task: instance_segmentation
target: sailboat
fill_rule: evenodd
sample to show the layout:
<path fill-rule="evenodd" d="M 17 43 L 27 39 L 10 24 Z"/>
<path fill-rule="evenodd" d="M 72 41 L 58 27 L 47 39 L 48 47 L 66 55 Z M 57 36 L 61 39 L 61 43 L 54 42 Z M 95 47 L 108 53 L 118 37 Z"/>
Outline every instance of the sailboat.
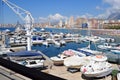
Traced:
<path fill-rule="evenodd" d="M 88 27 L 88 36 L 85 37 L 86 40 L 94 42 L 98 42 L 102 39 L 100 37 L 92 35 L 91 32 L 91 26 L 89 22 L 90 21 L 87 21 Z"/>
<path fill-rule="evenodd" d="M 78 48 L 79 51 L 87 55 L 87 56 L 99 54 L 103 53 L 99 51 L 93 50 L 90 49 L 90 46 L 92 42 L 95 43 L 97 41 L 93 41 L 94 39 L 95 38 L 91 38 L 95 36 L 91 36 L 90 25 L 88 21 L 88 26 L 89 26 L 88 30 L 88 34 L 89 38 L 88 36 L 89 45 L 87 47 L 83 48 Z"/>
<path fill-rule="evenodd" d="M 98 54 L 102 54 L 102 52 L 94 50 L 92 50 L 90 49 L 91 41 L 90 41 L 88 46 L 84 48 L 78 48 L 78 50 L 82 53 L 86 54 L 86 56 L 94 55 Z"/>

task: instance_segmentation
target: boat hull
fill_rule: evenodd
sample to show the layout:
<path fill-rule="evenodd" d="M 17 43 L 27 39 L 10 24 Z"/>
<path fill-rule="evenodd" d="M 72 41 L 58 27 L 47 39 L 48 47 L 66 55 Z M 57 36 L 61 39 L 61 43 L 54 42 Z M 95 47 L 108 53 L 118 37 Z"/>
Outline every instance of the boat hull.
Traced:
<path fill-rule="evenodd" d="M 63 65 L 64 59 L 58 58 L 60 57 L 54 56 L 56 57 L 51 57 L 52 62 L 53 60 L 54 65 L 59 66 L 59 65 Z"/>
<path fill-rule="evenodd" d="M 117 76 L 117 80 L 120 80 L 120 73 L 118 73 Z"/>
<path fill-rule="evenodd" d="M 89 73 L 85 73 L 83 74 L 87 77 L 103 77 L 109 75 L 112 71 L 112 69 L 107 70 L 102 72 L 100 72 L 96 73 L 98 72 Z"/>

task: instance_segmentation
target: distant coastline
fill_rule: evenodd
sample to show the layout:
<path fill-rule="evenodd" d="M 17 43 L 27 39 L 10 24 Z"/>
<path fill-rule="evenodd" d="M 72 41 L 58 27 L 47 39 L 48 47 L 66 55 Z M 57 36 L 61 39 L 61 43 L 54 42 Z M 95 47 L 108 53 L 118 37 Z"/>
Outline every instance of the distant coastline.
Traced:
<path fill-rule="evenodd" d="M 105 35 L 103 34 L 107 35 L 111 35 L 120 36 L 120 29 L 94 29 L 82 28 L 56 28 L 59 29 L 64 29 L 77 30 L 90 30 L 92 32 L 90 33 L 96 34 L 100 34 Z"/>
<path fill-rule="evenodd" d="M 46 28 L 53 29 L 51 28 L 56 29 L 62 29 L 75 30 L 73 31 L 80 30 L 90 30 L 93 35 L 107 35 L 116 36 L 120 36 L 120 30 L 118 29 L 95 29 L 81 28 L 58 28 L 52 27 L 48 27 Z M 15 27 L 4 27 L 0 27 L 2 29 L 3 28 L 3 30 L 12 28 L 15 29 Z M 43 28 L 41 27 L 34 27 L 37 28 Z"/>

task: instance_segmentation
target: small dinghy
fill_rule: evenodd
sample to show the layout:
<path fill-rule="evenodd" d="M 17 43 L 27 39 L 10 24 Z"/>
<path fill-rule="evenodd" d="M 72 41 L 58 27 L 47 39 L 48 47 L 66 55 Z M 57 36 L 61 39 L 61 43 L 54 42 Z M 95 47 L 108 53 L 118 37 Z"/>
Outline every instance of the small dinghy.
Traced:
<path fill-rule="evenodd" d="M 17 61 L 17 63 L 25 66 L 31 68 L 39 68 L 44 66 L 44 60 L 36 59 L 37 60 L 33 59 L 35 60 L 27 60 L 21 61 Z"/>
<path fill-rule="evenodd" d="M 44 67 L 44 63 L 46 60 L 46 59 L 42 52 L 38 51 L 39 52 L 35 51 L 18 51 L 20 52 L 15 52 L 7 54 L 7 57 L 12 61 L 21 65 L 31 68 L 37 68 Z"/>
<path fill-rule="evenodd" d="M 58 65 L 56 66 L 60 65 L 63 65 L 64 59 L 57 56 L 49 58 L 53 61 L 54 65 Z"/>
<path fill-rule="evenodd" d="M 93 56 L 91 62 L 87 65 L 82 66 L 81 68 L 81 72 L 87 77 L 103 77 L 111 73 L 112 71 L 112 65 L 106 61 L 107 59 L 107 57 L 106 56 L 98 55 L 97 56 Z"/>
<path fill-rule="evenodd" d="M 80 67 L 89 63 L 91 61 L 86 57 L 82 57 L 76 56 L 72 56 L 67 58 L 64 60 L 64 65 L 68 68 L 75 68 L 80 69 Z"/>
<path fill-rule="evenodd" d="M 62 53 L 57 56 L 56 56 L 49 58 L 53 61 L 54 65 L 63 65 L 64 59 L 69 58 L 69 57 L 77 55 L 81 57 L 85 57 L 86 55 L 78 51 L 70 49 L 63 51 Z"/>

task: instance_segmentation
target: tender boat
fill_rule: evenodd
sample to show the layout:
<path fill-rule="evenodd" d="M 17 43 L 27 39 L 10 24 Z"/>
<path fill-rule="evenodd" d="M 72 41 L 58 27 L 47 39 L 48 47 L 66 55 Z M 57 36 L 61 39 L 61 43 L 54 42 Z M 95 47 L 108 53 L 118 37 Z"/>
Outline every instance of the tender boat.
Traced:
<path fill-rule="evenodd" d="M 80 69 L 80 67 L 89 63 L 90 61 L 91 60 L 87 57 L 81 57 L 74 55 L 76 56 L 73 56 L 69 57 L 64 60 L 64 64 L 67 68 Z"/>
<path fill-rule="evenodd" d="M 102 45 L 98 45 L 98 48 L 105 50 L 109 50 L 113 49 L 116 50 L 120 50 L 120 44 L 112 43 L 105 43 Z"/>
<path fill-rule="evenodd" d="M 112 45 L 109 43 L 105 43 L 102 45 L 98 45 L 98 48 L 106 50 L 108 50 L 112 49 Z"/>
<path fill-rule="evenodd" d="M 21 61 L 17 61 L 17 63 L 23 65 L 27 67 L 33 68 L 37 68 L 44 67 L 44 60 L 36 59 L 37 60 L 33 59 L 35 60 L 27 60 Z"/>
<path fill-rule="evenodd" d="M 79 52 L 83 53 L 88 56 L 92 55 L 101 54 L 102 54 L 102 52 L 94 50 L 92 50 L 88 48 L 78 48 Z"/>
<path fill-rule="evenodd" d="M 120 54 L 120 50 L 109 50 L 112 52 L 118 54 Z"/>
<path fill-rule="evenodd" d="M 8 48 L 0 47 L 0 56 L 4 55 L 5 54 L 13 52 L 12 51 L 12 50 Z"/>
<path fill-rule="evenodd" d="M 43 67 L 44 65 L 44 63 L 46 59 L 42 54 L 39 50 L 39 52 L 33 51 L 21 51 L 19 52 L 8 53 L 7 55 L 7 58 L 12 61 L 19 64 L 26 66 L 26 67 L 35 68 Z"/>
<path fill-rule="evenodd" d="M 92 36 L 94 35 L 90 36 L 86 36 L 85 39 L 89 41 L 95 42 L 99 42 L 100 41 L 100 37 L 96 36 Z"/>
<path fill-rule="evenodd" d="M 75 55 L 82 57 L 85 57 L 86 55 L 78 51 L 70 49 L 63 51 L 62 53 L 57 56 L 56 56 L 49 58 L 53 61 L 54 65 L 63 65 L 64 59 Z"/>
<path fill-rule="evenodd" d="M 86 47 L 82 48 L 78 48 L 79 52 L 83 53 L 87 56 L 94 55 L 102 54 L 102 52 L 96 50 L 92 50 L 91 47 L 91 43 L 93 42 L 89 41 L 89 45 Z"/>
<path fill-rule="evenodd" d="M 107 59 L 107 57 L 105 56 L 99 55 L 95 55 L 97 56 L 93 56 L 90 63 L 81 67 L 81 70 L 82 74 L 83 74 L 87 77 L 103 77 L 110 74 L 112 71 L 112 65 L 106 61 Z"/>
<path fill-rule="evenodd" d="M 61 57 L 56 56 L 49 58 L 53 61 L 54 65 L 60 66 L 58 65 L 63 65 L 64 59 Z"/>
<path fill-rule="evenodd" d="M 85 54 L 80 52 L 76 50 L 70 49 L 63 51 L 60 55 L 59 53 L 59 57 L 64 57 L 62 58 L 70 57 L 76 55 L 81 57 L 85 57 L 86 55 Z"/>
<path fill-rule="evenodd" d="M 67 50 L 63 51 L 62 53 L 58 54 L 58 56 L 51 57 L 50 59 L 53 61 L 54 65 L 63 65 L 64 59 L 71 56 L 76 55 L 72 52 L 73 51 Z"/>

